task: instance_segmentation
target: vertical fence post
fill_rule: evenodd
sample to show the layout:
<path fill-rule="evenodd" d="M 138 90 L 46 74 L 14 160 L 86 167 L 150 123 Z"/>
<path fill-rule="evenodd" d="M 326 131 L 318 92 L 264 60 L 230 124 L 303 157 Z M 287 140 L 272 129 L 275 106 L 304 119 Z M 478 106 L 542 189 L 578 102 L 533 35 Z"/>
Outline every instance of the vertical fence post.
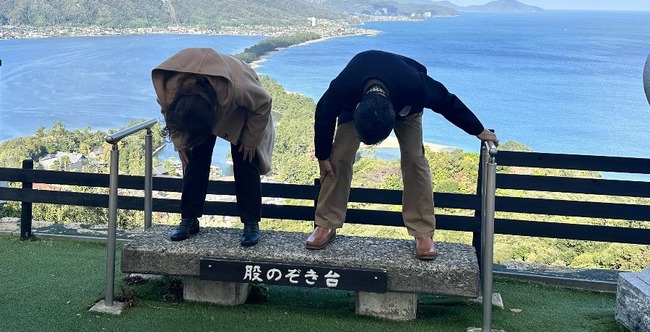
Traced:
<path fill-rule="evenodd" d="M 314 198 L 314 214 L 315 212 L 317 207 L 319 194 L 321 187 L 321 185 L 320 178 L 315 178 L 313 182 L 313 183 L 317 190 L 316 191 L 316 195 Z M 314 230 L 317 226 L 314 221 L 313 226 Z"/>
<path fill-rule="evenodd" d="M 145 230 L 151 228 L 152 224 L 152 166 L 153 152 L 152 133 L 151 128 L 147 128 L 145 138 L 145 172 L 144 195 L 144 226 Z"/>
<path fill-rule="evenodd" d="M 481 214 L 480 218 L 481 222 L 480 245 L 480 255 L 478 255 L 479 263 L 480 270 L 482 274 L 482 278 L 483 280 L 484 265 L 485 261 L 484 257 L 485 251 L 485 245 L 487 241 L 486 236 L 486 206 L 487 184 L 487 165 L 489 158 L 489 154 L 484 144 L 481 149 L 480 164 L 480 180 L 479 187 L 480 185 L 481 208 Z"/>
<path fill-rule="evenodd" d="M 21 240 L 27 240 L 31 238 L 32 234 L 32 223 L 33 213 L 32 208 L 33 206 L 30 198 L 30 201 L 21 201 L 21 227 L 20 236 Z M 29 170 L 33 169 L 34 164 L 33 160 L 29 159 L 30 160 L 23 160 L 22 165 L 23 170 Z M 22 187 L 23 191 L 27 192 L 33 190 L 33 183 L 29 182 L 22 182 Z M 26 197 L 32 195 L 25 195 Z"/>
<path fill-rule="evenodd" d="M 486 142 L 481 152 L 485 155 L 482 188 L 483 197 L 482 202 L 482 262 L 482 285 L 483 311 L 482 332 L 491 332 L 492 306 L 493 280 L 493 254 L 494 232 L 495 199 L 496 183 L 496 161 L 495 163 L 496 148 L 490 142 Z"/>
<path fill-rule="evenodd" d="M 119 170 L 119 155 L 118 144 L 114 142 L 110 156 L 110 172 L 109 215 L 108 228 L 107 251 L 106 274 L 106 294 L 104 303 L 108 307 L 113 306 L 114 292 L 115 266 L 116 237 L 117 215 L 118 188 Z"/>

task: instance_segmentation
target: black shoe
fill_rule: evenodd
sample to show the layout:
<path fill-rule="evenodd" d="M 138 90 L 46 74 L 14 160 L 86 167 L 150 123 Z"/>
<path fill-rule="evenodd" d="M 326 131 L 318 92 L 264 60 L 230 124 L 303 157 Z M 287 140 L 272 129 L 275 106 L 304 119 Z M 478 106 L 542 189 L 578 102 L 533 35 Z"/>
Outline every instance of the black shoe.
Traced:
<path fill-rule="evenodd" d="M 197 218 L 184 218 L 177 227 L 172 230 L 170 234 L 170 239 L 173 241 L 181 241 L 186 239 L 190 237 L 190 236 L 199 232 L 199 222 Z"/>
<path fill-rule="evenodd" d="M 245 223 L 244 226 L 243 232 L 241 236 L 241 245 L 247 247 L 253 246 L 258 243 L 260 235 L 259 234 L 259 227 L 258 223 Z"/>

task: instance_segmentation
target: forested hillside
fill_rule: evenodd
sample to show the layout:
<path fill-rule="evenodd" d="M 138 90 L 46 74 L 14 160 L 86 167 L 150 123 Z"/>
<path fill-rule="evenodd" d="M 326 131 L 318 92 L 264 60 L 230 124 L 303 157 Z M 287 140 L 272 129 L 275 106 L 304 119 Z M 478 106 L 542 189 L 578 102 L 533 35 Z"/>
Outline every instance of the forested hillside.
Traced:
<path fill-rule="evenodd" d="M 220 26 L 255 25 L 306 25 L 310 22 L 306 19 L 311 16 L 323 19 L 340 19 L 344 15 L 326 10 L 298 0 L 132 0 L 97 1 L 92 0 L 2 0 L 0 4 L 0 25 L 52 26 L 83 26 L 94 25 L 106 27 L 142 27 L 180 25 L 200 25 L 216 29 Z"/>
<path fill-rule="evenodd" d="M 182 26 L 202 26 L 213 29 L 225 26 L 251 25 L 256 26 L 306 26 L 310 24 L 309 18 L 333 20 L 344 20 L 354 16 L 372 17 L 391 16 L 400 16 L 411 19 L 424 19 L 435 16 L 446 16 L 459 14 L 455 9 L 434 4 L 408 4 L 391 1 L 363 0 L 224 0 L 122 0 L 106 1 L 84 0 L 3 0 L 0 4 L 0 25 L 45 27 L 50 26 L 94 26 L 118 28 L 165 27 L 173 25 Z"/>
<path fill-rule="evenodd" d="M 277 27 L 306 26 L 310 25 L 310 18 L 356 22 L 377 19 L 384 17 L 411 19 L 425 19 L 438 16 L 452 16 L 459 15 L 459 11 L 472 12 L 539 12 L 541 8 L 527 5 L 515 0 L 499 0 L 490 2 L 483 5 L 459 7 L 447 1 L 412 1 L 356 0 L 121 0 L 107 1 L 85 0 L 3 0 L 0 4 L 0 25 L 45 27 L 52 26 L 73 26 L 77 27 L 94 26 L 116 28 L 130 28 L 184 26 L 200 26 L 211 29 L 222 27 L 253 26 L 273 26 Z"/>

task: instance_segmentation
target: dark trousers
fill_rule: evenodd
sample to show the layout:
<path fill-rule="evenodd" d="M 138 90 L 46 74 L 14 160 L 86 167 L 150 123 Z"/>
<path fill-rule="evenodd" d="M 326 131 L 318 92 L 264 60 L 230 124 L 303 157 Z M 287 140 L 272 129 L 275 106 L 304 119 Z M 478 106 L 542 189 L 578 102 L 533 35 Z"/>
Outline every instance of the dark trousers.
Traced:
<path fill-rule="evenodd" d="M 202 216 L 206 195 L 213 150 L 217 136 L 211 135 L 209 139 L 197 146 L 187 153 L 188 161 L 184 170 L 181 204 L 181 218 L 197 218 Z M 238 146 L 231 144 L 231 151 L 235 181 L 236 201 L 242 223 L 258 223 L 261 217 L 261 184 L 258 159 L 257 154 L 251 163 L 242 159 L 243 155 Z"/>

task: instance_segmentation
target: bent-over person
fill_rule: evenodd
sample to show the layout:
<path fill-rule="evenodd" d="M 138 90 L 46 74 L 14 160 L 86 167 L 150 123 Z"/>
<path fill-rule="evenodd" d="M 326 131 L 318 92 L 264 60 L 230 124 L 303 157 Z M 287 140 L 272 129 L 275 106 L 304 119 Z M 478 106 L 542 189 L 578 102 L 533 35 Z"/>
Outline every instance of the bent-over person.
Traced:
<path fill-rule="evenodd" d="M 259 223 L 261 216 L 261 175 L 270 172 L 274 133 L 271 113 L 272 99 L 262 86 L 258 76 L 250 66 L 235 57 L 206 48 L 188 48 L 180 51 L 152 70 L 153 85 L 166 123 L 166 129 L 183 164 L 183 181 L 181 203 L 181 222 L 172 231 L 169 238 L 173 241 L 181 241 L 199 232 L 199 218 L 203 214 L 213 150 L 217 136 L 230 142 L 235 183 L 237 208 L 244 226 L 240 241 L 242 246 L 251 246 L 257 244 L 259 239 Z"/>
<path fill-rule="evenodd" d="M 409 57 L 377 50 L 371 50 L 356 54 L 346 66 L 331 83 L 317 104 L 315 114 L 315 154 L 319 162 L 321 188 L 319 193 L 315 215 L 315 228 L 306 241 L 306 249 L 324 249 L 335 237 L 337 228 L 341 228 L 345 220 L 355 157 L 361 142 L 370 145 L 381 143 L 394 130 L 399 144 L 403 183 L 402 216 L 409 234 L 415 238 L 415 256 L 424 260 L 436 259 L 438 253 L 433 237 L 435 225 L 433 194 L 429 165 L 424 153 L 422 126 L 423 109 L 428 108 L 440 114 L 457 127 L 481 140 L 499 143 L 496 135 L 485 128 L 469 108 L 458 98 L 447 90 L 444 85 L 428 76 L 426 67 Z"/>

